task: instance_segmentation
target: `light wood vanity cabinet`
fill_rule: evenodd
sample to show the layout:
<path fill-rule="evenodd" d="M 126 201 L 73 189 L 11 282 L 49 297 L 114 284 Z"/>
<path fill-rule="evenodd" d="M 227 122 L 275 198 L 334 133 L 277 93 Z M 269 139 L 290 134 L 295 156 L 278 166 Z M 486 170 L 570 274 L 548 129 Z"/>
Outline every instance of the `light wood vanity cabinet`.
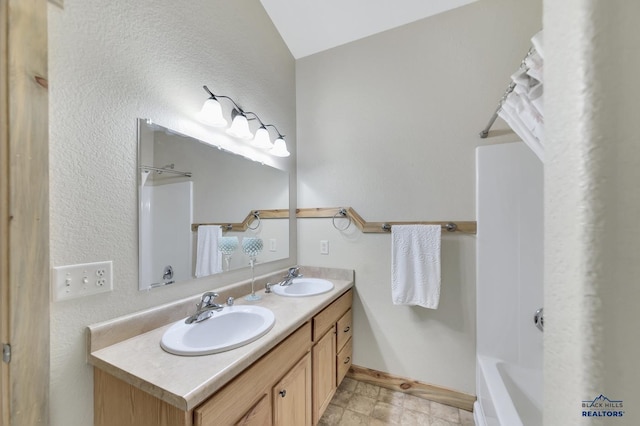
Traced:
<path fill-rule="evenodd" d="M 353 293 L 349 290 L 309 321 L 299 328 L 231 381 L 194 409 L 185 411 L 113 376 L 98 368 L 94 368 L 94 426 L 198 426 L 245 425 L 308 426 L 317 423 L 350 365 L 351 349 L 351 308 Z"/>
<path fill-rule="evenodd" d="M 312 381 L 313 385 L 313 423 L 317 424 L 335 393 L 337 387 L 343 379 L 351 365 L 352 349 L 351 341 L 352 331 L 352 320 L 351 309 L 353 298 L 353 291 L 349 290 L 312 319 L 314 345 L 312 351 L 313 373 Z"/>
<path fill-rule="evenodd" d="M 311 323 L 307 322 L 274 348 L 193 410 L 184 411 L 129 384 L 99 369 L 94 367 L 94 426 L 200 426 L 243 425 L 262 426 L 274 424 L 274 415 L 285 425 L 307 426 L 311 424 Z M 281 398 L 278 392 L 286 389 L 286 398 Z M 309 418 L 301 423 L 299 418 Z"/>
<path fill-rule="evenodd" d="M 194 410 L 194 426 L 247 425 L 263 426 L 272 424 L 272 418 L 284 422 L 275 424 L 309 425 L 311 417 L 311 389 L 310 364 L 311 328 L 310 323 L 306 323 L 269 353 L 261 358 L 201 405 Z M 307 422 L 289 422 L 290 418 L 297 419 L 309 417 Z M 282 390 L 285 396 L 281 395 Z"/>

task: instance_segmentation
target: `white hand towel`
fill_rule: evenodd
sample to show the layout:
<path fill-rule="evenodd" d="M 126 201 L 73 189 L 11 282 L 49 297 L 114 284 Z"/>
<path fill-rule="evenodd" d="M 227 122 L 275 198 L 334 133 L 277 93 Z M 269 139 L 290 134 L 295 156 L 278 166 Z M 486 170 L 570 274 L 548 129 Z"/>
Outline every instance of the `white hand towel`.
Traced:
<path fill-rule="evenodd" d="M 392 247 L 392 300 L 394 305 L 418 305 L 426 308 L 437 309 L 440 295 L 441 273 L 440 251 L 441 247 L 441 227 L 437 225 L 393 225 L 391 229 Z"/>
<path fill-rule="evenodd" d="M 202 277 L 222 272 L 222 255 L 218 248 L 218 237 L 222 236 L 222 231 L 220 226 L 214 225 L 199 225 L 197 233 L 196 273 L 196 277 Z"/>

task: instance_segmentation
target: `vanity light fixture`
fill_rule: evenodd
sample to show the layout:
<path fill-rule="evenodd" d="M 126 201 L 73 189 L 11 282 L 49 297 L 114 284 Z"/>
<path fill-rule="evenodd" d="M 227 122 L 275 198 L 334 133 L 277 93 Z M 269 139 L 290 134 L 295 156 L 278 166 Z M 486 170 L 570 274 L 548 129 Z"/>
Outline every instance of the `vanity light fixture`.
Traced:
<path fill-rule="evenodd" d="M 215 127 L 225 127 L 228 123 L 224 117 L 222 112 L 222 108 L 218 99 L 223 98 L 227 99 L 232 102 L 234 107 L 231 113 L 232 125 L 225 131 L 230 135 L 245 140 L 251 140 L 251 145 L 257 148 L 267 150 L 272 155 L 280 157 L 288 157 L 290 154 L 287 149 L 284 137 L 273 124 L 264 124 L 255 113 L 247 111 L 243 111 L 233 99 L 227 96 L 221 95 L 215 95 L 205 86 L 202 87 L 210 96 L 205 102 L 201 110 L 197 116 L 198 120 L 205 124 Z M 249 127 L 249 121 L 254 119 L 260 124 L 254 136 Z M 277 139 L 272 144 L 267 127 L 271 127 L 277 132 Z"/>
<path fill-rule="evenodd" d="M 204 123 L 213 127 L 224 127 L 228 124 L 226 119 L 222 116 L 222 110 L 221 106 L 216 97 L 212 94 L 211 98 L 207 99 L 204 104 L 201 110 L 197 116 L 198 120 Z"/>
<path fill-rule="evenodd" d="M 280 134 L 276 127 L 272 125 L 267 125 L 274 128 L 274 129 L 278 134 L 278 136 L 269 152 L 272 155 L 280 157 L 287 157 L 291 155 L 287 149 L 286 143 L 284 139 L 284 136 Z"/>
<path fill-rule="evenodd" d="M 282 157 L 286 157 L 290 156 L 290 152 L 287 149 L 284 139 L 280 138 L 279 138 L 274 142 L 274 146 L 270 151 L 270 153 L 275 156 Z"/>
<path fill-rule="evenodd" d="M 255 147 L 263 149 L 273 149 L 273 143 L 271 142 L 269 133 L 266 127 L 263 124 L 256 132 L 254 137 L 251 143 Z"/>
<path fill-rule="evenodd" d="M 232 109 L 232 123 L 230 128 L 226 130 L 228 134 L 241 139 L 246 140 L 252 139 L 253 135 L 249 129 L 248 120 L 246 114 L 240 110 L 236 109 Z"/>

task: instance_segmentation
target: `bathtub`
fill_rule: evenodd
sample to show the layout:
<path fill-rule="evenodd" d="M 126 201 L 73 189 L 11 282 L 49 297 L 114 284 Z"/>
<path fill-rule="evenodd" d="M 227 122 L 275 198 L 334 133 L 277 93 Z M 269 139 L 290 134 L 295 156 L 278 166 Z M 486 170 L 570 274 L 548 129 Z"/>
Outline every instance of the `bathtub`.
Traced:
<path fill-rule="evenodd" d="M 478 356 L 477 382 L 478 390 L 478 399 L 474 405 L 474 419 L 477 426 L 535 426 L 542 425 L 542 408 L 543 386 L 542 375 L 540 369 L 526 368 L 494 358 L 483 356 Z"/>

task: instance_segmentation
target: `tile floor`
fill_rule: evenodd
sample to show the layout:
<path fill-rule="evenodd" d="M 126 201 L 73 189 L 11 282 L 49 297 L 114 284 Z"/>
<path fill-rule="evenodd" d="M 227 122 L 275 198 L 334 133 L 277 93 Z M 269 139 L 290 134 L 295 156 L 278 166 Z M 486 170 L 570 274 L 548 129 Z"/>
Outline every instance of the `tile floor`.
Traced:
<path fill-rule="evenodd" d="M 411 395 L 391 390 L 351 379 L 345 378 L 338 389 L 335 395 L 320 421 L 318 426 L 351 426 L 366 425 L 377 426 L 382 425 L 421 426 L 474 426 L 473 413 L 431 401 Z"/>

